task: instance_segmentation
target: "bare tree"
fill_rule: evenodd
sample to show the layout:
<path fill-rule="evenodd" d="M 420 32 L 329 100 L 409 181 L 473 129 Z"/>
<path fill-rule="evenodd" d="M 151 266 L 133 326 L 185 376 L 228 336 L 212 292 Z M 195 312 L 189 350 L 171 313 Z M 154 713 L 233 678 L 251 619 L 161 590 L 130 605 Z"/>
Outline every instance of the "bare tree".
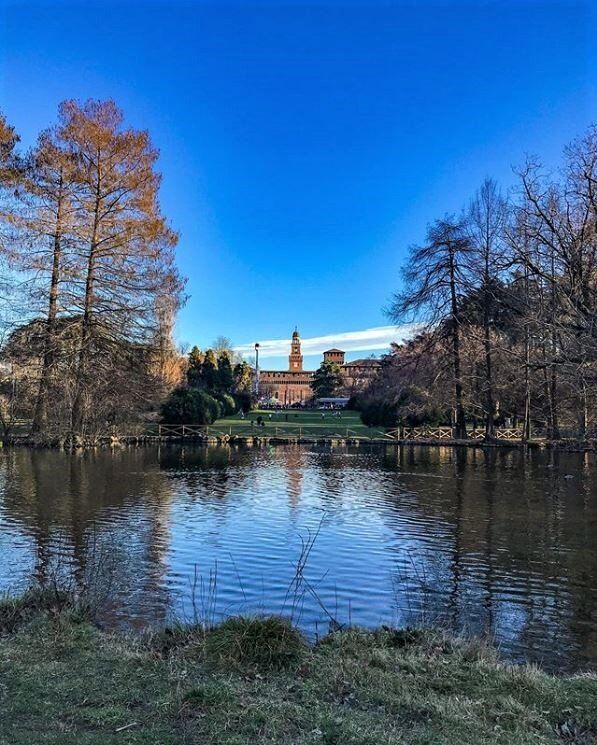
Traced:
<path fill-rule="evenodd" d="M 449 339 L 451 348 L 455 419 L 455 433 L 457 438 L 464 438 L 466 434 L 466 425 L 463 401 L 463 388 L 460 333 L 461 329 L 460 307 L 462 299 L 470 285 L 469 267 L 471 254 L 471 245 L 462 222 L 449 217 L 434 222 L 427 230 L 427 244 L 420 246 L 413 246 L 410 250 L 408 263 L 403 272 L 404 289 L 396 295 L 387 315 L 396 323 L 414 320 L 423 324 L 428 334 Z"/>
<path fill-rule="evenodd" d="M 76 176 L 76 165 L 71 153 L 65 151 L 57 139 L 55 130 L 49 129 L 40 135 L 36 146 L 28 156 L 21 191 L 21 208 L 18 220 L 22 233 L 18 261 L 20 268 L 31 277 L 29 291 L 30 309 L 35 312 L 40 309 L 40 316 L 45 318 L 43 329 L 43 347 L 39 378 L 39 385 L 32 427 L 34 431 L 42 431 L 48 427 L 48 400 L 57 361 L 56 357 L 61 347 L 58 337 L 60 310 L 69 311 L 64 307 L 60 308 L 60 301 L 68 294 L 61 291 L 69 274 L 68 251 L 72 249 L 77 226 L 77 208 L 76 199 L 79 186 Z"/>
<path fill-rule="evenodd" d="M 493 354 L 492 333 L 497 310 L 499 286 L 502 274 L 508 263 L 505 243 L 503 239 L 507 215 L 507 204 L 494 180 L 486 179 L 471 201 L 465 220 L 465 224 L 470 243 L 470 268 L 473 281 L 479 289 L 478 293 L 481 309 L 481 323 L 483 331 L 484 359 L 484 412 L 486 437 L 493 437 L 494 431 L 495 405 L 493 370 Z"/>
<path fill-rule="evenodd" d="M 232 342 L 228 337 L 220 335 L 213 340 L 211 347 L 218 357 L 223 353 L 228 354 L 232 360 L 233 350 L 233 346 Z"/>
<path fill-rule="evenodd" d="M 16 151 L 16 147 L 20 139 L 13 127 L 9 124 L 0 111 L 0 328 L 5 330 L 10 314 L 10 307 L 14 301 L 14 276 L 12 271 L 9 253 L 14 234 L 14 227 L 12 219 L 14 211 L 14 191 L 19 183 L 22 169 L 20 159 Z"/>
<path fill-rule="evenodd" d="M 539 249 L 526 260 L 542 301 L 542 328 L 544 332 L 544 380 L 549 413 L 549 435 L 554 438 L 559 437 L 560 381 L 572 387 L 580 401 L 580 410 L 588 413 L 589 380 L 594 380 L 597 357 L 597 257 L 595 190 L 597 175 L 597 135 L 594 125 L 584 137 L 567 148 L 565 167 L 559 180 L 547 177 L 538 163 L 529 162 L 520 174 L 524 199 L 525 225 Z M 580 422 L 583 432 L 587 427 L 587 415 L 582 413 Z"/>
<path fill-rule="evenodd" d="M 70 100 L 60 106 L 60 123 L 57 133 L 61 145 L 77 164 L 76 180 L 78 184 L 77 203 L 78 218 L 75 238 L 76 256 L 73 285 L 73 300 L 78 304 L 81 322 L 71 426 L 74 433 L 82 430 L 90 407 L 85 404 L 105 361 L 121 347 L 122 341 L 144 345 L 156 336 L 156 297 L 168 296 L 176 308 L 183 284 L 174 266 L 173 250 L 178 239 L 161 215 L 158 200 L 160 177 L 155 170 L 158 153 L 151 143 L 147 132 L 124 128 L 122 114 L 114 103 L 89 100 L 82 105 Z"/>

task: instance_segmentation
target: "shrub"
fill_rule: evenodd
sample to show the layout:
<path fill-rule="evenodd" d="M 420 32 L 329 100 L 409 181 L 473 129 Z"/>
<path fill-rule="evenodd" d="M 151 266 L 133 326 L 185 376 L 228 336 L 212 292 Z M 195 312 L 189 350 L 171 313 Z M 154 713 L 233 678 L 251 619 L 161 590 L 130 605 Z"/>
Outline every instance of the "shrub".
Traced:
<path fill-rule="evenodd" d="M 56 586 L 43 586 L 33 585 L 22 596 L 16 597 L 6 596 L 0 599 L 0 634 L 13 633 L 21 626 L 29 622 L 38 615 L 46 613 L 54 617 L 66 612 L 70 613 L 72 620 L 90 620 L 91 616 L 90 610 L 83 600 L 77 598 L 71 593 Z"/>
<path fill-rule="evenodd" d="M 391 428 L 396 426 L 397 420 L 397 408 L 395 403 L 382 399 L 373 399 L 362 405 L 361 415 L 361 419 L 364 424 L 368 426 L 379 426 Z"/>
<path fill-rule="evenodd" d="M 177 424 L 212 424 L 220 415 L 220 407 L 217 401 L 211 396 L 203 391 L 189 388 L 178 388 L 172 392 L 161 408 L 161 418 L 164 423 Z"/>
<path fill-rule="evenodd" d="M 247 413 L 253 408 L 254 404 L 254 399 L 253 395 L 249 392 L 239 392 L 234 395 L 234 398 L 236 406 L 236 410 L 240 409 L 244 412 Z"/>
<path fill-rule="evenodd" d="M 346 405 L 346 410 L 359 411 L 361 408 L 361 397 L 357 394 L 353 394 L 349 399 Z"/>
<path fill-rule="evenodd" d="M 263 669 L 279 669 L 291 666 L 297 663 L 305 647 L 305 641 L 301 633 L 285 619 L 274 616 L 264 617 L 235 617 L 228 619 L 209 633 L 206 640 L 206 651 L 208 659 L 216 665 L 226 667 L 235 666 L 243 668 L 256 667 Z"/>
<path fill-rule="evenodd" d="M 392 428 L 401 423 L 411 426 L 429 425 L 436 426 L 443 423 L 449 424 L 450 420 L 449 412 L 443 411 L 432 402 L 426 392 L 414 385 L 396 392 L 359 397 L 358 405 L 363 423 L 369 426 L 377 426 Z"/>
<path fill-rule="evenodd" d="M 224 406 L 220 400 L 211 396 L 213 403 L 209 402 L 208 405 L 211 411 L 212 415 L 212 422 L 220 418 L 224 415 Z"/>
<path fill-rule="evenodd" d="M 234 398 L 229 394 L 224 393 L 217 396 L 217 401 L 221 404 L 222 410 L 222 416 L 229 416 L 235 413 L 237 409 Z"/>

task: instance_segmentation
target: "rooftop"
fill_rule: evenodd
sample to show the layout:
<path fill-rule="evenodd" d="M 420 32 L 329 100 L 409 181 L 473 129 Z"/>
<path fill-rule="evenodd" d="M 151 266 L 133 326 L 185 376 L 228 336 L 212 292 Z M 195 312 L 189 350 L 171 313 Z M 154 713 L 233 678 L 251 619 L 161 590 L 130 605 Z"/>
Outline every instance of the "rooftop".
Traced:
<path fill-rule="evenodd" d="M 377 359 L 371 358 L 364 358 L 355 360 L 345 363 L 343 367 L 360 366 L 378 366 L 382 363 Z"/>

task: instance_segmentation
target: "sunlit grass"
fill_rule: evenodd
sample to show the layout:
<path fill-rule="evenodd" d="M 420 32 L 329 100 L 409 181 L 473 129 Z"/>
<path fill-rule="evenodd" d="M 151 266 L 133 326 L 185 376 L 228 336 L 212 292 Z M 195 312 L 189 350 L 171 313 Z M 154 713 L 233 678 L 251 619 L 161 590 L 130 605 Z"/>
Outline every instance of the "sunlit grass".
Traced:
<path fill-rule="evenodd" d="M 289 409 L 285 410 L 258 410 L 249 412 L 243 419 L 237 414 L 217 420 L 212 427 L 233 434 L 262 434 L 266 436 L 271 436 L 288 434 L 293 436 L 300 435 L 307 437 L 352 438 L 372 438 L 383 437 L 384 433 L 382 429 L 366 426 L 362 423 L 358 412 L 342 410 L 338 411 L 302 410 Z M 258 427 L 256 421 L 260 415 L 265 423 L 265 427 Z"/>
<path fill-rule="evenodd" d="M 535 668 L 508 666 L 497 661 L 495 652 L 484 644 L 448 639 L 439 633 L 347 630 L 328 637 L 309 647 L 289 625 L 276 619 L 235 619 L 214 630 L 179 629 L 176 643 L 164 648 L 162 636 L 135 637 L 107 634 L 86 623 L 73 623 L 68 615 L 41 612 L 0 639 L 0 744 L 5 745 L 57 744 L 81 745 L 201 743 L 207 745 L 335 744 L 340 745 L 486 745 L 521 745 L 525 743 L 592 743 L 597 733 L 597 677 L 588 675 L 564 678 L 552 677 Z"/>

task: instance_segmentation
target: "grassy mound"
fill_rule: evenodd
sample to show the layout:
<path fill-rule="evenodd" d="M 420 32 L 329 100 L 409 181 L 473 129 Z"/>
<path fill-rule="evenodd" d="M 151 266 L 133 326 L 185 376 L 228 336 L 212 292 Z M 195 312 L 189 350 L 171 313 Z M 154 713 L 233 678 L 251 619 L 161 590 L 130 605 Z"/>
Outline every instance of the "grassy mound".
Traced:
<path fill-rule="evenodd" d="M 274 616 L 264 617 L 233 617 L 224 622 L 209 633 L 206 639 L 206 652 L 208 660 L 220 667 L 257 668 L 268 670 L 288 668 L 297 663 L 305 649 L 306 645 L 302 634 L 285 619 Z"/>

